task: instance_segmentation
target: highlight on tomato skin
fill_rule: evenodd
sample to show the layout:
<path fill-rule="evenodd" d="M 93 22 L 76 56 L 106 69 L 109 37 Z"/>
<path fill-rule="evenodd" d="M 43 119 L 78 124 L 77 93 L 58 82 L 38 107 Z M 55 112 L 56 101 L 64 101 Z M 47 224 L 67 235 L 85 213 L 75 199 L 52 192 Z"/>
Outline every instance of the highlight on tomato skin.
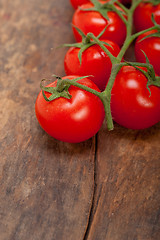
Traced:
<path fill-rule="evenodd" d="M 98 86 L 101 91 L 103 91 L 109 78 L 111 71 L 112 64 L 110 59 L 108 55 L 101 49 L 101 47 L 96 44 L 94 44 L 85 50 L 82 54 L 82 60 L 81 65 L 78 56 L 80 49 L 75 47 L 71 47 L 67 52 L 65 56 L 64 62 L 64 66 L 66 75 L 75 75 L 75 74 L 83 76 L 87 76 L 91 75 L 90 79 Z M 115 57 L 119 54 L 120 50 L 119 46 L 115 43 L 109 40 L 101 40 L 104 42 L 109 45 L 105 45 L 105 46 Z"/>
<path fill-rule="evenodd" d="M 149 31 L 139 36 L 136 40 L 134 49 L 135 53 L 136 61 L 139 62 L 145 63 L 146 62 L 146 58 L 144 54 L 144 52 L 149 60 L 150 64 L 152 64 L 157 75 L 158 74 L 160 77 L 160 37 L 156 36 L 144 38 L 145 37 L 151 34 L 157 33 L 157 30 L 151 30 L 153 31 Z"/>
<path fill-rule="evenodd" d="M 46 101 L 43 96 L 41 90 L 36 100 L 35 107 L 35 111 L 37 119 L 42 128 L 50 135 L 54 138 L 61 141 L 65 142 L 76 143 L 85 141 L 94 136 L 98 132 L 102 125 L 104 118 L 105 114 L 103 104 L 99 98 L 93 94 L 74 86 L 69 86 L 69 92 L 72 96 L 72 98 L 68 99 L 61 97 L 49 102 Z M 83 79 L 76 81 L 81 84 L 89 87 L 95 90 L 100 92 L 97 86 L 88 78 Z M 61 79 L 69 79 L 71 80 L 79 76 L 67 76 Z M 55 81 L 47 86 L 55 87 L 58 81 Z M 45 92 L 46 96 L 49 97 L 50 93 Z"/>
<path fill-rule="evenodd" d="M 107 26 L 106 30 L 100 38 L 101 39 L 105 39 L 110 40 L 116 43 L 121 47 L 123 44 L 125 40 L 126 36 L 126 26 L 122 19 L 118 16 L 118 14 L 113 11 L 109 11 L 107 15 L 109 20 L 105 19 L 99 12 L 95 11 L 85 11 L 85 9 L 94 7 L 92 3 L 87 3 L 89 4 L 85 4 L 81 5 L 81 8 L 76 9 L 73 15 L 72 22 L 73 27 L 72 28 L 75 39 L 77 42 L 81 42 L 82 38 L 75 28 L 74 26 L 75 26 L 81 30 L 85 35 L 90 32 L 91 32 L 96 36 L 98 36 L 104 29 Z M 123 11 L 120 7 L 115 4 L 117 8 L 123 12 Z M 126 17 L 125 14 L 124 17 Z"/>
<path fill-rule="evenodd" d="M 123 127 L 131 129 L 143 129 L 148 128 L 154 125 L 160 121 L 160 88 L 153 85 L 149 86 L 151 93 L 147 88 L 147 79 L 144 74 L 139 71 L 131 66 L 124 66 L 119 72 L 116 77 L 112 90 L 111 103 L 111 108 L 113 120 Z"/>

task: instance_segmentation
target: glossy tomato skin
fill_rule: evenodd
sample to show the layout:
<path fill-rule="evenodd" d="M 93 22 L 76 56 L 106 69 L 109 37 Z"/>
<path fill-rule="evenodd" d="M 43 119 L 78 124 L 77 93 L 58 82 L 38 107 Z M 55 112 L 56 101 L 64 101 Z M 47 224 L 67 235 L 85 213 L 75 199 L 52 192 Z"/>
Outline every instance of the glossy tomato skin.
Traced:
<path fill-rule="evenodd" d="M 135 56 L 137 61 L 140 62 L 145 63 L 146 61 L 145 56 L 142 51 L 144 51 L 148 58 L 150 62 L 153 66 L 156 73 L 160 76 L 160 38 L 158 37 L 149 37 L 141 41 L 140 40 L 144 38 L 146 36 L 152 33 L 154 33 L 157 31 L 153 30 L 139 36 L 136 41 L 135 44 Z"/>
<path fill-rule="evenodd" d="M 74 9 L 76 9 L 80 6 L 89 2 L 89 0 L 70 0 L 70 2 Z"/>
<path fill-rule="evenodd" d="M 99 88 L 102 92 L 104 90 L 107 82 L 109 78 L 111 71 L 112 64 L 110 58 L 106 54 L 99 46 L 95 44 L 85 50 L 82 55 L 82 60 L 81 65 L 78 58 L 78 54 L 80 50 L 80 49 L 75 47 L 71 47 L 67 52 L 65 56 L 64 62 L 64 66 L 66 74 L 67 75 L 76 75 L 87 76 L 91 75 L 94 76 L 89 78 L 99 87 Z M 110 45 L 105 45 L 108 50 L 116 57 L 118 54 L 120 50 L 119 46 L 115 43 L 111 41 L 107 40 L 103 41 Z"/>
<path fill-rule="evenodd" d="M 74 9 L 76 9 L 80 6 L 82 5 L 90 2 L 90 0 L 70 0 L 70 2 Z M 131 3 L 131 0 L 121 0 L 119 1 L 125 5 L 127 5 Z M 100 1 L 107 2 L 107 0 L 106 0 L 102 0 Z M 99 1 L 101 0 L 97 0 Z"/>
<path fill-rule="evenodd" d="M 123 126 L 130 129 L 143 129 L 148 128 L 152 126 L 160 121 L 160 88 L 154 86 L 150 86 L 151 97 L 149 91 L 146 86 L 147 82 L 146 77 L 142 73 L 131 66 L 124 66 L 119 72 L 115 80 L 113 88 L 112 87 L 111 106 L 112 114 L 114 121 Z"/>
<path fill-rule="evenodd" d="M 159 25 L 160 23 L 160 4 L 159 4 L 155 6 L 154 7 L 152 3 L 149 3 L 141 2 L 136 9 L 134 13 L 134 23 L 136 31 L 140 31 L 148 28 L 153 26 L 153 23 L 151 19 L 152 14 L 153 12 L 155 20 Z"/>
<path fill-rule="evenodd" d="M 108 25 L 104 33 L 100 39 L 107 39 L 112 41 L 116 43 L 120 46 L 122 46 L 126 36 L 126 26 L 124 23 L 116 13 L 112 11 L 109 11 L 108 14 L 109 21 L 103 18 L 99 12 L 93 11 L 86 11 L 80 10 L 83 9 L 94 7 L 92 3 L 88 3 L 81 6 L 81 9 L 79 8 L 76 10 L 74 14 L 72 19 L 73 29 L 73 33 L 77 42 L 80 42 L 82 39 L 80 35 L 74 27 L 74 25 L 78 27 L 80 29 L 86 34 L 89 32 L 91 32 L 96 36 Z M 118 5 L 117 8 L 119 8 Z"/>
<path fill-rule="evenodd" d="M 102 103 L 100 99 L 96 96 L 89 92 L 85 91 L 71 85 L 68 92 L 72 95 L 72 99 L 68 99 L 61 97 L 55 100 L 48 102 L 43 98 L 42 91 L 39 94 L 36 101 L 35 108 L 36 116 L 42 128 L 50 135 L 56 139 L 66 142 L 75 143 L 81 142 L 86 140 L 90 138 L 96 134 L 100 128 L 103 122 L 105 113 L 104 112 L 104 108 Z M 87 86 L 98 91 L 100 91 L 96 85 L 89 79 L 85 78 L 86 79 L 79 80 L 78 82 L 83 85 Z M 72 79 L 78 76 L 67 76 L 63 78 Z M 50 86 L 56 86 L 57 81 L 49 85 Z M 49 97 L 49 93 L 46 93 L 46 96 Z"/>
<path fill-rule="evenodd" d="M 80 6 L 82 5 L 90 2 L 90 0 L 70 0 L 70 2 L 74 9 L 76 9 Z M 107 0 L 106 0 L 102 0 L 100 1 L 107 2 Z M 101 0 L 97 0 L 99 1 Z M 126 1 L 127 1 L 128 0 L 126 0 Z"/>

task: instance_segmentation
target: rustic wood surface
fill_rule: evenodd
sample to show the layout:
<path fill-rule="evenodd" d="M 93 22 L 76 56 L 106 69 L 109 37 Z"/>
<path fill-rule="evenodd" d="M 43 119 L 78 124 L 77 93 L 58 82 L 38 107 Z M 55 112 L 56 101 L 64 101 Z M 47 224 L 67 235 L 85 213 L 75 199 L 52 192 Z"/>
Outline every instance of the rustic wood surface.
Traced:
<path fill-rule="evenodd" d="M 53 73 L 64 76 L 63 59 L 67 49 L 56 49 L 56 47 L 64 43 L 69 43 L 74 41 L 71 29 L 71 22 L 73 11 L 68 0 L 13 0 L 0 0 L 0 91 L 1 95 L 0 108 L 0 240 L 160 240 L 160 153 L 159 149 L 160 131 L 160 123 L 147 130 L 139 131 L 127 130 L 115 124 L 115 131 L 108 132 L 104 123 L 97 136 L 83 143 L 77 144 L 62 143 L 48 136 L 40 127 L 36 119 L 34 111 L 34 105 L 39 89 L 40 80 L 44 77 L 50 78 Z M 133 51 L 129 51 L 127 56 L 131 57 Z"/>

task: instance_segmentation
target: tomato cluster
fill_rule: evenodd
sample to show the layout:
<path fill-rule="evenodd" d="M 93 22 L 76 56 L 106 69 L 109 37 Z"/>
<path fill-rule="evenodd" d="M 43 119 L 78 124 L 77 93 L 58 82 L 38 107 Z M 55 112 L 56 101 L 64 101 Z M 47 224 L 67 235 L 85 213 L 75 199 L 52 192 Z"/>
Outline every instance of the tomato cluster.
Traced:
<path fill-rule="evenodd" d="M 73 33 L 77 43 L 71 45 L 65 56 L 64 63 L 64 68 L 67 75 L 61 80 L 69 79 L 73 84 L 75 77 L 78 79 L 79 87 L 65 84 L 61 88 L 57 88 L 58 82 L 56 81 L 46 87 L 46 91 L 42 89 L 37 98 L 35 108 L 37 118 L 42 128 L 50 135 L 59 140 L 72 143 L 84 141 L 95 135 L 100 129 L 104 119 L 106 110 L 102 98 L 98 97 L 102 93 L 104 93 L 109 80 L 113 65 L 110 56 L 117 58 L 126 39 L 127 33 L 127 15 L 124 10 L 129 8 L 131 4 L 132 0 L 119 0 L 120 4 L 114 3 L 113 9 L 106 10 L 106 17 L 98 4 L 104 6 L 111 1 L 107 0 L 97 0 L 94 6 L 95 1 L 83 0 L 69 0 L 75 10 L 72 19 Z M 122 67 L 117 74 L 111 92 L 111 100 L 110 104 L 113 120 L 122 126 L 132 129 L 142 129 L 150 127 L 160 121 L 160 85 L 154 83 L 154 81 L 149 81 L 147 73 L 147 68 L 135 67 L 131 64 Z M 135 55 L 137 62 L 142 63 L 151 62 L 153 76 L 155 76 L 153 69 L 157 75 L 160 75 L 160 69 L 159 65 L 160 55 L 160 38 L 158 30 L 146 31 L 137 38 L 135 42 Z M 156 0 L 148 1 L 143 0 L 136 8 L 133 15 L 133 20 L 135 28 L 137 32 L 144 30 L 156 24 L 160 24 L 160 2 Z M 58 95 L 62 90 L 62 94 L 51 101 L 49 101 L 55 88 Z M 91 32 L 98 40 L 93 43 L 93 39 L 89 37 Z M 88 91 L 81 86 L 86 86 L 94 92 Z M 109 53 L 101 47 L 100 42 L 106 48 Z M 121 16 L 117 14 L 117 10 L 121 12 Z M 88 76 L 82 79 L 79 78 L 80 76 Z M 123 57 L 120 62 L 124 63 Z M 94 93 L 95 90 L 99 95 Z M 121 4 L 124 4 L 124 9 Z M 52 91 L 48 90 L 50 87 Z M 153 21 L 152 13 L 154 17 Z"/>

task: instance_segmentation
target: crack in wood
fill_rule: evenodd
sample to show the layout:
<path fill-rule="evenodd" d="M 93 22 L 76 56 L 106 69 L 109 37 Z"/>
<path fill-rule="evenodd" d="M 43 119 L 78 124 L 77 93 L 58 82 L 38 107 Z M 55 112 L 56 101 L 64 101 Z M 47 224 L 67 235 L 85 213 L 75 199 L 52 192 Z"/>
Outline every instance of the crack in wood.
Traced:
<path fill-rule="evenodd" d="M 94 182 L 93 195 L 91 205 L 90 211 L 88 219 L 88 221 L 86 229 L 83 240 L 87 240 L 88 238 L 92 223 L 93 223 L 93 219 L 95 214 L 94 207 L 95 207 L 95 203 L 96 197 L 95 199 L 97 187 L 97 156 L 98 140 L 98 134 L 96 134 L 95 139 L 95 146 L 94 161 Z M 97 200 L 97 204 L 98 206 L 98 202 Z M 99 201 L 99 198 L 98 199 Z"/>

